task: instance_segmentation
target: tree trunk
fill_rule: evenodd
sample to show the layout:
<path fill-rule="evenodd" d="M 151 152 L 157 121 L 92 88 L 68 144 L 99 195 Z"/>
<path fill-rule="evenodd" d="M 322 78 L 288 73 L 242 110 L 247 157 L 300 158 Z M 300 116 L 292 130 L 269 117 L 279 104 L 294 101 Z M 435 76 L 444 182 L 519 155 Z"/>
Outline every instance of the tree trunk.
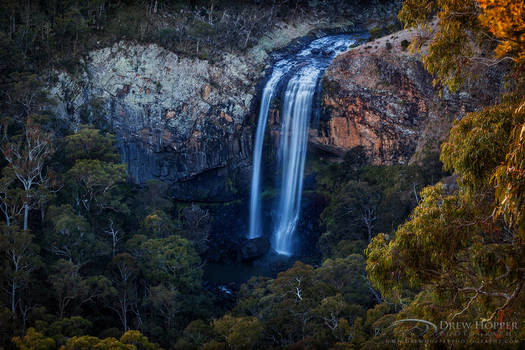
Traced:
<path fill-rule="evenodd" d="M 60 300 L 59 305 L 59 319 L 62 320 L 64 315 L 65 305 L 65 300 Z"/>
<path fill-rule="evenodd" d="M 16 303 L 15 304 L 16 292 L 16 283 L 12 283 L 11 294 L 11 310 L 13 313 L 13 314 L 15 313 L 15 309 Z"/>
<path fill-rule="evenodd" d="M 214 1 L 211 2 L 210 10 L 208 16 L 208 20 L 209 24 L 213 24 L 213 15 L 214 5 Z"/>
<path fill-rule="evenodd" d="M 247 36 L 245 40 L 243 48 L 246 48 L 248 44 L 251 34 L 252 29 L 250 29 L 247 34 Z"/>
<path fill-rule="evenodd" d="M 28 221 L 29 209 L 29 205 L 26 201 L 24 204 L 24 220 L 23 229 L 24 231 L 28 230 Z"/>
<path fill-rule="evenodd" d="M 125 333 L 128 329 L 127 320 L 127 304 L 125 300 L 122 305 L 122 318 L 124 330 Z"/>

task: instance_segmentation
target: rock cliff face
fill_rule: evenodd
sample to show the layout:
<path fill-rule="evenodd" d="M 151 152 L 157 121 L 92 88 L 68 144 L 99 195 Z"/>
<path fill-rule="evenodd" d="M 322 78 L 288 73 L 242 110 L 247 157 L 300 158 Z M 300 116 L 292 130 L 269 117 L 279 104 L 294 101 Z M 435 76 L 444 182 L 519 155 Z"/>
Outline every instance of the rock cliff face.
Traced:
<path fill-rule="evenodd" d="M 342 155 L 351 148 L 357 146 L 364 146 L 375 164 L 405 163 L 424 152 L 437 151 L 440 142 L 447 136 L 452 120 L 459 118 L 473 106 L 493 99 L 502 84 L 502 73 L 496 74 L 492 71 L 484 72 L 486 84 L 492 84 L 492 88 L 486 90 L 489 96 L 482 96 L 485 87 L 472 85 L 455 95 L 444 92 L 443 98 L 439 98 L 438 91 L 432 86 L 432 78 L 425 70 L 419 56 L 410 54 L 400 45 L 403 40 L 410 40 L 414 32 L 402 31 L 365 44 L 337 57 L 326 72 L 322 82 L 323 88 L 321 102 L 322 113 L 319 128 L 310 130 L 310 144 L 322 150 L 337 155 Z"/>
<path fill-rule="evenodd" d="M 182 58 L 155 45 L 122 44 L 92 52 L 85 63 L 85 70 L 81 79 L 74 80 L 65 74 L 61 75 L 59 84 L 54 92 L 61 102 L 58 108 L 59 113 L 76 125 L 82 122 L 95 122 L 102 119 L 109 129 L 116 133 L 123 161 L 128 164 L 129 177 L 137 184 L 154 178 L 172 184 L 173 195 L 181 199 L 204 200 L 213 196 L 218 200 L 229 200 L 233 194 L 226 181 L 218 182 L 213 178 L 232 176 L 236 169 L 249 164 L 251 153 L 251 127 L 247 127 L 255 93 L 255 84 L 259 77 L 257 68 L 245 58 L 226 54 L 214 63 L 197 59 Z"/>
<path fill-rule="evenodd" d="M 81 71 L 74 74 L 60 73 L 58 81 L 50 93 L 58 102 L 56 112 L 66 123 L 66 128 L 77 127 L 82 123 L 92 123 L 116 134 L 123 162 L 127 163 L 129 176 L 134 183 L 140 184 L 150 179 L 158 179 L 168 183 L 175 199 L 198 201 L 229 201 L 249 192 L 251 156 L 257 109 L 257 85 L 263 76 L 263 71 L 272 59 L 270 53 L 289 48 L 293 51 L 314 37 L 330 33 L 395 23 L 400 0 L 374 1 L 366 5 L 358 4 L 354 15 L 347 18 L 305 18 L 296 24 L 281 23 L 259 40 L 258 44 L 243 54 L 234 55 L 227 53 L 205 60 L 183 57 L 155 45 L 121 42 L 109 47 L 92 52 L 85 60 Z"/>
<path fill-rule="evenodd" d="M 400 0 L 374 2 L 351 17 L 338 19 L 306 18 L 297 25 L 281 23 L 244 54 L 235 55 L 227 53 L 205 60 L 183 57 L 155 45 L 121 42 L 109 47 L 94 51 L 84 60 L 82 70 L 74 74 L 60 73 L 58 81 L 50 93 L 57 101 L 56 112 L 66 123 L 67 128 L 74 128 L 83 123 L 91 123 L 116 134 L 123 162 L 127 163 L 129 176 L 134 183 L 140 184 L 153 178 L 170 183 L 171 193 L 175 199 L 197 201 L 229 201 L 249 192 L 251 156 L 257 109 L 257 87 L 271 59 L 271 53 L 289 47 L 293 50 L 302 44 L 302 40 L 330 32 L 377 26 L 379 22 L 394 24 Z"/>

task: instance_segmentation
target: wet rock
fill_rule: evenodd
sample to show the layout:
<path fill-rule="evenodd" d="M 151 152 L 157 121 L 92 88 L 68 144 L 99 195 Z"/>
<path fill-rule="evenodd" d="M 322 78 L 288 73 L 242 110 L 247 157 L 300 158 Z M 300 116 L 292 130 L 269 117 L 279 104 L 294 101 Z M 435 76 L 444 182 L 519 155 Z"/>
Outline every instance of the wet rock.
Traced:
<path fill-rule="evenodd" d="M 269 251 L 270 247 L 270 243 L 267 237 L 259 237 L 258 238 L 250 239 L 244 242 L 240 248 L 241 256 L 244 261 L 252 261 L 265 255 Z"/>

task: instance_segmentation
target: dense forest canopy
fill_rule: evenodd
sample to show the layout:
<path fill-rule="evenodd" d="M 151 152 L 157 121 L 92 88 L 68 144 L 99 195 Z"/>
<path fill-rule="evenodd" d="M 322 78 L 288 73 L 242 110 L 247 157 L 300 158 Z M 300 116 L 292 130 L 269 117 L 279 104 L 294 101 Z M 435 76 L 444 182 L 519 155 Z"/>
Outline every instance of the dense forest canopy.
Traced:
<path fill-rule="evenodd" d="M 323 231 L 317 243 L 323 259 L 312 265 L 299 261 L 274 277 L 255 276 L 241 286 L 234 301 L 221 299 L 208 287 L 203 270 L 214 218 L 206 204 L 174 202 L 165 183 L 153 180 L 142 186 L 131 185 L 111 129 L 85 124 L 73 129 L 49 111 L 54 102 L 46 92 L 58 69 L 76 72 L 86 52 L 124 40 L 156 43 L 183 56 L 210 60 L 221 51 L 242 54 L 278 23 L 325 16 L 344 16 L 356 6 L 368 6 L 370 1 L 332 0 L 244 1 L 86 0 L 5 1 L 0 4 L 0 167 L 0 347 L 8 349 L 305 349 L 366 349 L 415 348 L 411 340 L 429 342 L 416 344 L 422 348 L 438 348 L 454 335 L 447 328 L 421 334 L 401 320 L 420 319 L 436 324 L 458 322 L 507 322 L 500 329 L 468 329 L 462 338 L 477 344 L 504 338 L 508 347 L 519 348 L 525 336 L 525 286 L 525 3 L 520 0 L 405 0 L 398 19 L 406 26 L 431 30 L 430 21 L 437 21 L 437 30 L 430 35 L 416 37 L 409 48 L 417 55 L 429 44 L 422 59 L 440 91 L 453 93 L 476 78 L 479 67 L 507 64 L 506 90 L 495 104 L 479 109 L 454 122 L 449 138 L 441 147 L 440 161 L 433 154 L 425 162 L 384 166 L 371 165 L 361 146 L 348 151 L 340 163 L 317 163 L 316 194 L 327 202 L 319 219 Z M 468 349 L 470 344 L 448 345 Z M 434 183 L 447 175 L 448 182 Z"/>
<path fill-rule="evenodd" d="M 424 59 L 426 67 L 436 75 L 436 84 L 446 84 L 454 90 L 471 77 L 477 64 L 489 65 L 504 60 L 511 62 L 512 70 L 508 77 L 509 88 L 498 104 L 481 109 L 455 122 L 448 141 L 443 144 L 441 158 L 446 168 L 457 173 L 459 188 L 452 191 L 442 184 L 427 188 L 422 192 L 422 199 L 407 221 L 397 229 L 394 237 L 382 234 L 375 238 L 367 250 L 367 271 L 372 282 L 387 298 L 407 305 L 400 314 L 416 316 L 427 320 L 466 321 L 477 319 L 489 322 L 494 320 L 519 322 L 523 319 L 524 243 L 523 160 L 525 116 L 523 93 L 525 38 L 523 31 L 525 5 L 519 1 L 430 1 L 420 2 L 406 1 L 399 17 L 407 26 L 422 25 L 437 13 L 439 28 Z M 523 339 L 523 330 L 505 328 L 496 333 L 500 335 L 507 332 L 518 341 Z M 473 330 L 468 333 L 469 339 L 484 340 L 488 333 Z M 493 57 L 480 55 L 480 46 L 488 46 L 496 52 Z M 418 41 L 412 44 L 417 49 Z"/>

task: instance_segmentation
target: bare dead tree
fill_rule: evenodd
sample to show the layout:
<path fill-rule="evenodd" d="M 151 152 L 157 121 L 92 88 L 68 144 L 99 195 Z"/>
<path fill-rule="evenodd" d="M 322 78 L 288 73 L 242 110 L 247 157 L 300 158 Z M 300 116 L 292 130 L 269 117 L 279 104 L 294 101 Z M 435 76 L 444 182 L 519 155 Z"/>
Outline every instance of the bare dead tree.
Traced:
<path fill-rule="evenodd" d="M 375 203 L 369 203 L 371 204 L 364 205 L 362 206 L 361 215 L 361 219 L 365 225 L 367 230 L 368 237 L 368 241 L 370 242 L 372 238 L 373 229 L 377 218 L 376 211 L 377 204 Z"/>
<path fill-rule="evenodd" d="M 16 218 L 21 215 L 24 210 L 24 206 L 22 201 L 20 199 L 20 194 L 18 190 L 11 187 L 15 179 L 14 177 L 8 174 L 0 179 L 0 210 L 4 215 L 6 222 L 7 227 L 11 226 L 12 223 L 15 222 Z"/>
<path fill-rule="evenodd" d="M 23 229 L 28 230 L 28 221 L 29 211 L 33 205 L 35 194 L 34 187 L 41 185 L 46 185 L 51 180 L 47 175 L 45 166 L 53 151 L 51 144 L 51 137 L 29 119 L 26 123 L 24 135 L 22 141 L 7 142 L 0 145 L 0 149 L 8 163 L 8 166 L 13 172 L 24 188 L 24 214 Z"/>
<path fill-rule="evenodd" d="M 122 237 L 122 236 L 119 230 L 115 228 L 115 227 L 114 223 L 112 219 L 109 219 L 110 223 L 108 228 L 104 232 L 108 235 L 110 236 L 112 247 L 112 254 L 113 258 L 115 256 L 117 244 L 118 244 Z"/>
<path fill-rule="evenodd" d="M 138 308 L 137 307 L 138 293 L 136 282 L 136 276 L 137 268 L 134 263 L 133 259 L 130 254 L 120 254 L 113 260 L 112 281 L 117 290 L 116 296 L 117 302 L 111 302 L 108 304 L 109 308 L 116 312 L 122 323 L 124 330 L 125 331 L 129 330 L 129 324 L 128 313 Z"/>
<path fill-rule="evenodd" d="M 36 267 L 36 261 L 33 259 L 35 254 L 31 236 L 26 232 L 20 232 L 17 228 L 5 230 L 0 246 L 7 260 L 7 281 L 5 290 L 9 297 L 11 310 L 14 314 L 19 303 L 18 290 L 24 287 L 28 282 L 28 276 Z"/>
<path fill-rule="evenodd" d="M 417 189 L 418 183 L 413 183 L 412 185 L 412 189 L 416 202 L 416 204 L 419 204 L 420 200 L 420 199 Z"/>
<path fill-rule="evenodd" d="M 191 207 L 184 208 L 182 212 L 184 223 L 183 227 L 185 237 L 193 241 L 198 251 L 202 252 L 207 249 L 208 236 L 211 229 L 210 216 L 208 210 L 201 208 L 193 203 Z"/>

